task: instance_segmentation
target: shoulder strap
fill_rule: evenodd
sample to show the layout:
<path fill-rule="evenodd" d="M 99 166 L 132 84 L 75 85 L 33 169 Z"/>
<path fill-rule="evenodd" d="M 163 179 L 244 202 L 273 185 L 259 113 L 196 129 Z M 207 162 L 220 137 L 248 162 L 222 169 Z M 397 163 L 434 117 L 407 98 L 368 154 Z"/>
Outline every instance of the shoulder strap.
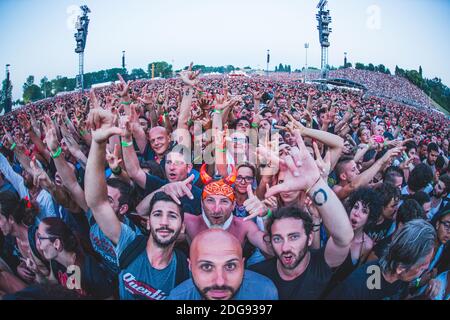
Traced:
<path fill-rule="evenodd" d="M 119 268 L 122 270 L 128 267 L 146 247 L 147 241 L 147 237 L 143 235 L 139 235 L 130 243 L 122 253 L 119 258 Z"/>

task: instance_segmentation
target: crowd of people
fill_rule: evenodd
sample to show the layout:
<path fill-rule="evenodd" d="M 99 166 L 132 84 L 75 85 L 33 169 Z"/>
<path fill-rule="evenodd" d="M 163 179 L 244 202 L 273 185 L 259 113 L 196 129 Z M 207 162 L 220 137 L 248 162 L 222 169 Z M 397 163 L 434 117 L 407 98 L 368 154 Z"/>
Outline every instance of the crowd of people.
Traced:
<path fill-rule="evenodd" d="M 351 68 L 346 68 L 344 69 L 330 71 L 330 77 L 348 79 L 362 84 L 366 86 L 369 94 L 386 97 L 407 103 L 424 107 L 433 107 L 432 101 L 424 92 L 404 78 L 397 76 L 383 73 L 364 70 L 359 70 Z"/>
<path fill-rule="evenodd" d="M 344 89 L 324 91 L 286 76 L 267 77 L 259 76 L 230 78 L 224 75 L 202 77 L 191 65 L 174 79 L 126 81 L 118 74 L 121 83 L 81 93 L 73 93 L 30 104 L 0 118 L 2 138 L 0 153 L 0 295 L 4 300 L 37 299 L 225 300 L 374 299 L 424 299 L 445 300 L 450 298 L 450 231 L 449 120 L 442 115 Z M 379 84 L 381 90 L 404 93 L 408 89 Z"/>

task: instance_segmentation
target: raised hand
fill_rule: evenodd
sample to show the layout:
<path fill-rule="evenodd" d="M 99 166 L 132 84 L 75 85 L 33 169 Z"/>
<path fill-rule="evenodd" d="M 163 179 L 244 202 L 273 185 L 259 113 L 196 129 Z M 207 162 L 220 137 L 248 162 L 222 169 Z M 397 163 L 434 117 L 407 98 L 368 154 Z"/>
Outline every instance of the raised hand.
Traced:
<path fill-rule="evenodd" d="M 187 70 L 184 70 L 179 73 L 181 79 L 186 85 L 194 87 L 198 86 L 198 80 L 197 78 L 200 73 L 200 70 L 194 71 L 192 71 L 193 62 L 191 62 Z"/>
<path fill-rule="evenodd" d="M 283 192 L 307 190 L 316 184 L 316 183 L 320 178 L 320 171 L 313 158 L 308 151 L 301 136 L 300 132 L 297 129 L 294 133 L 297 140 L 298 149 L 297 160 L 293 160 L 296 158 L 292 153 L 292 147 L 291 150 L 291 155 L 286 156 L 285 161 L 288 167 L 285 178 L 283 183 L 271 187 L 266 193 L 266 198 Z M 296 170 L 301 170 L 301 175 L 295 175 Z M 295 164 L 295 167 L 292 165 Z"/>
<path fill-rule="evenodd" d="M 268 208 L 264 202 L 258 199 L 254 193 L 253 194 L 252 186 L 250 184 L 247 186 L 247 190 L 248 198 L 244 203 L 245 208 L 249 215 L 243 219 L 246 221 L 254 218 L 258 216 L 262 217 L 266 215 L 268 211 Z"/>
<path fill-rule="evenodd" d="M 114 126 L 114 117 L 111 112 L 101 109 L 92 109 L 88 115 L 87 124 L 88 128 L 92 129 L 92 139 L 99 144 L 104 143 L 112 136 L 117 134 L 122 136 L 123 130 L 119 128 Z"/>
<path fill-rule="evenodd" d="M 33 129 L 32 128 L 31 122 L 30 122 L 25 114 L 19 114 L 18 117 L 19 122 L 22 128 L 23 128 L 28 132 L 29 132 Z"/>
<path fill-rule="evenodd" d="M 182 181 L 169 183 L 165 185 L 161 188 L 161 190 L 172 198 L 177 204 L 181 205 L 180 197 L 187 196 L 192 200 L 194 197 L 191 191 L 192 187 L 192 185 L 191 184 L 195 177 L 193 174 L 186 179 Z"/>
<path fill-rule="evenodd" d="M 55 152 L 58 148 L 59 144 L 59 141 L 57 137 L 56 130 L 55 128 L 50 128 L 50 129 L 46 131 L 45 140 L 47 147 L 51 152 Z"/>
<path fill-rule="evenodd" d="M 313 147 L 316 157 L 316 164 L 319 169 L 321 173 L 321 177 L 326 181 L 331 170 L 331 166 L 330 153 L 328 150 L 326 154 L 325 153 L 325 158 L 322 158 L 318 146 L 316 142 L 313 142 Z"/>
<path fill-rule="evenodd" d="M 122 76 L 118 73 L 117 75 L 119 79 L 120 83 L 118 84 L 118 88 L 120 97 L 125 98 L 125 97 L 129 98 L 129 87 L 131 83 L 131 81 L 125 82 L 125 81 Z"/>
<path fill-rule="evenodd" d="M 109 150 L 106 150 L 106 159 L 111 170 L 114 170 L 118 168 L 122 162 L 122 160 L 120 157 L 120 148 L 119 144 L 115 144 L 114 147 L 113 153 L 109 152 Z"/>
<path fill-rule="evenodd" d="M 261 91 L 253 90 L 255 91 L 251 91 L 252 95 L 253 95 L 253 99 L 256 101 L 261 101 L 262 97 L 264 93 L 265 92 Z"/>

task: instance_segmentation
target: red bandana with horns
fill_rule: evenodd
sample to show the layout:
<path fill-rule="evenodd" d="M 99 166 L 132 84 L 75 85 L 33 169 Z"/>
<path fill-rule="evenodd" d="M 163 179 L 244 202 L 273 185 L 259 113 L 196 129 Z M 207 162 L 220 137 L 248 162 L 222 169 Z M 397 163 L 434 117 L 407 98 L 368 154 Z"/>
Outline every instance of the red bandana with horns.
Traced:
<path fill-rule="evenodd" d="M 228 198 L 233 202 L 235 199 L 234 189 L 230 186 L 236 181 L 237 172 L 234 166 L 231 165 L 232 169 L 232 173 L 228 177 L 221 179 L 217 181 L 213 181 L 213 178 L 209 176 L 206 170 L 206 164 L 203 164 L 200 170 L 200 177 L 205 185 L 202 194 L 202 199 L 204 199 L 210 195 L 220 195 L 224 196 Z"/>

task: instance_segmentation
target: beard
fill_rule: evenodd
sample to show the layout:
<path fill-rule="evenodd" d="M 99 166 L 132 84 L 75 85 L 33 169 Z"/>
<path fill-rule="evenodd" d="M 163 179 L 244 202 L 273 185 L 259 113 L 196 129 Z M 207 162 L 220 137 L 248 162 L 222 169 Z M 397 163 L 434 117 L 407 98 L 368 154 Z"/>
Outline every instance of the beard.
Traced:
<path fill-rule="evenodd" d="M 181 231 L 181 227 L 180 229 L 176 231 L 172 229 L 166 227 L 166 228 L 151 229 L 151 235 L 157 246 L 161 248 L 166 248 L 175 242 L 179 235 Z M 157 232 L 158 232 L 163 230 L 167 231 L 173 234 L 171 238 L 161 240 L 158 236 Z"/>
<path fill-rule="evenodd" d="M 275 252 L 275 254 L 277 258 L 285 269 L 292 270 L 294 269 L 302 262 L 309 250 L 309 248 L 306 244 L 304 248 L 303 248 L 296 254 L 291 251 L 283 252 L 279 254 Z M 285 264 L 285 262 L 283 258 L 285 256 L 292 256 L 293 261 L 289 264 Z"/>
<path fill-rule="evenodd" d="M 210 300 L 207 295 L 208 292 L 212 290 L 225 290 L 231 292 L 231 296 L 230 296 L 229 300 L 232 300 L 236 293 L 236 290 L 229 286 L 224 285 L 222 286 L 216 286 L 206 287 L 202 289 L 199 288 L 193 278 L 193 282 L 195 286 L 204 300 Z"/>

